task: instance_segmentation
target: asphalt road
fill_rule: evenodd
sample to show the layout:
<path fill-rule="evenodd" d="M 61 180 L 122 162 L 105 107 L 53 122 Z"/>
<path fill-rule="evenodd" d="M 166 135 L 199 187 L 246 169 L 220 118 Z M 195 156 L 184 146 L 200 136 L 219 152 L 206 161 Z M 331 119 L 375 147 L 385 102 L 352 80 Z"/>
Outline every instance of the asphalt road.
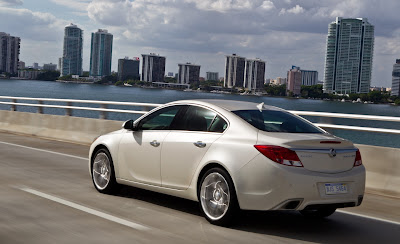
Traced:
<path fill-rule="evenodd" d="M 367 194 L 361 207 L 347 209 L 343 212 L 338 212 L 325 220 L 308 220 L 296 212 L 243 212 L 238 223 L 229 228 L 218 227 L 209 224 L 199 213 L 198 203 L 130 187 L 123 187 L 117 195 L 106 195 L 98 193 L 93 187 L 87 167 L 88 147 L 80 145 L 4 133 L 0 133 L 0 243 L 217 243 L 291 243 L 295 242 L 334 243 L 389 243 L 400 242 L 400 199 Z"/>

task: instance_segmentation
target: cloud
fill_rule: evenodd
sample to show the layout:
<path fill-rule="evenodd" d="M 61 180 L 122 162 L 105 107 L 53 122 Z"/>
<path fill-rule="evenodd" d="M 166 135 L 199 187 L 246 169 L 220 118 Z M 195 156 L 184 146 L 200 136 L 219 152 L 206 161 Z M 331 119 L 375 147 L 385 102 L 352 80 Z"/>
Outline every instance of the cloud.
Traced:
<path fill-rule="evenodd" d="M 23 4 L 23 1 L 21 0 L 0 0 L 0 6 L 18 6 Z"/>
<path fill-rule="evenodd" d="M 86 11 L 88 4 L 92 1 L 90 0 L 50 0 L 53 2 L 59 5 L 72 9 L 80 11 Z"/>
<path fill-rule="evenodd" d="M 62 20 L 58 19 L 53 15 L 48 13 L 42 12 L 37 12 L 26 9 L 18 9 L 14 8 L 0 7 L 0 29 L 13 35 L 17 35 L 24 39 L 26 38 L 28 39 L 46 41 L 53 41 L 60 40 L 60 35 L 62 36 L 63 31 L 62 27 L 66 25 L 69 22 Z"/>

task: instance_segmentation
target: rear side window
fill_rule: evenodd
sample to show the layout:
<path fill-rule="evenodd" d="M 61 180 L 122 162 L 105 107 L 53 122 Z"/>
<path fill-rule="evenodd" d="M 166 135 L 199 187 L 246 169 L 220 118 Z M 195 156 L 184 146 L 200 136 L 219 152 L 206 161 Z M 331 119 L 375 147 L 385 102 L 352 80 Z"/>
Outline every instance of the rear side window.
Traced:
<path fill-rule="evenodd" d="M 324 133 L 321 129 L 287 112 L 274 110 L 264 110 L 261 112 L 258 110 L 240 110 L 236 111 L 231 111 L 258 129 L 263 131 L 270 132 L 300 133 Z"/>
<path fill-rule="evenodd" d="M 171 129 L 176 130 L 196 131 L 211 132 L 222 132 L 226 129 L 227 125 L 226 121 L 224 120 L 213 111 L 205 108 L 194 106 L 189 106 L 183 116 L 179 120 L 174 122 Z"/>

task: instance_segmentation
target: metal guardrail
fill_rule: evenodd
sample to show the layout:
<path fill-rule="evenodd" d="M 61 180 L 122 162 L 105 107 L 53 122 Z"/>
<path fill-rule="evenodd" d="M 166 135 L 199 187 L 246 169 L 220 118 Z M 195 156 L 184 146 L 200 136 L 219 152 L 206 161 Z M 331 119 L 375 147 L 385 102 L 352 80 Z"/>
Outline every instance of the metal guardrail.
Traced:
<path fill-rule="evenodd" d="M 72 110 L 83 110 L 96 111 L 100 112 L 100 119 L 106 119 L 109 112 L 119 113 L 140 114 L 144 114 L 152 108 L 163 104 L 149 103 L 141 103 L 123 102 L 105 101 L 87 100 L 65 99 L 39 98 L 20 97 L 4 96 L 0 96 L 0 99 L 5 99 L 12 100 L 8 102 L 0 101 L 0 104 L 11 105 L 11 111 L 17 111 L 17 106 L 37 107 L 37 113 L 43 113 L 43 108 L 54 108 L 65 109 L 65 116 L 72 116 Z M 365 120 L 381 121 L 396 122 L 400 122 L 400 117 L 367 115 L 337 113 L 317 112 L 303 111 L 288 111 L 297 115 L 336 118 L 356 119 Z M 351 130 L 383 133 L 396 134 L 400 134 L 400 130 L 392 129 L 353 126 L 319 123 L 315 123 L 316 126 L 328 129 L 334 129 Z M 142 110 L 110 109 L 106 107 L 109 105 L 128 106 L 137 107 L 142 107 Z M 73 106 L 73 103 L 90 104 L 98 104 L 100 108 L 93 107 Z M 62 105 L 44 104 L 44 102 L 65 102 L 67 105 Z M 37 101 L 37 103 L 21 103 L 17 100 L 32 101 Z"/>

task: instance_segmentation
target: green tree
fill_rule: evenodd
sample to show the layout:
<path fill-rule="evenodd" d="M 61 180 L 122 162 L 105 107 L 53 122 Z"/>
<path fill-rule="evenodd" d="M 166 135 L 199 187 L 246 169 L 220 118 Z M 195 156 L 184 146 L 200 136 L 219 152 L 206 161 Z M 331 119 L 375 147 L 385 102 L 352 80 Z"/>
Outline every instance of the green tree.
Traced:
<path fill-rule="evenodd" d="M 46 71 L 46 72 L 38 74 L 37 79 L 40 80 L 50 81 L 54 81 L 58 79 L 60 75 L 60 72 L 58 71 Z"/>

